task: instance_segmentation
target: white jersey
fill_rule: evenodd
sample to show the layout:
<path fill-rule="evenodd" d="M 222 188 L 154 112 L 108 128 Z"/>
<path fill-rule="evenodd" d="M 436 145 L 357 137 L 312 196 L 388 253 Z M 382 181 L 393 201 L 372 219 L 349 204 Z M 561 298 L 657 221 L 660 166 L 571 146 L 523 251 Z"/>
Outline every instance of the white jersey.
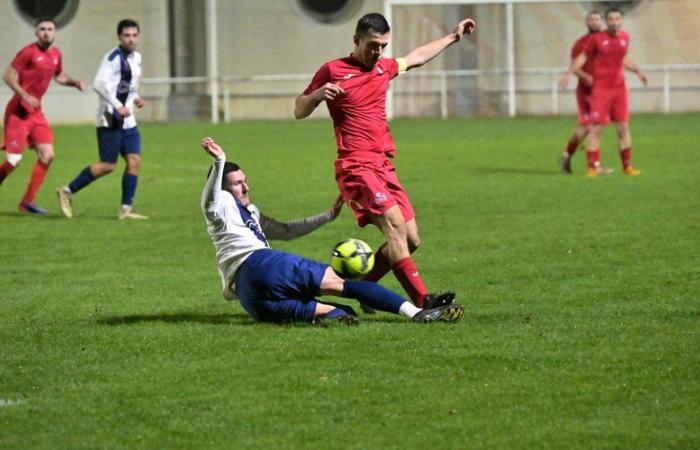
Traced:
<path fill-rule="evenodd" d="M 124 130 L 137 126 L 134 114 L 134 100 L 138 97 L 137 90 L 142 71 L 142 58 L 140 53 L 134 52 L 126 54 L 119 46 L 106 54 L 102 60 L 93 83 L 93 89 L 98 93 L 98 106 L 96 120 L 96 127 L 111 127 L 120 125 Z M 122 118 L 115 109 L 123 106 L 127 107 L 131 114 L 127 118 Z"/>
<path fill-rule="evenodd" d="M 215 162 L 202 194 L 201 203 L 210 237 L 215 247 L 218 270 L 222 280 L 224 298 L 231 300 L 236 299 L 234 277 L 237 270 L 250 255 L 257 250 L 269 248 L 267 238 L 274 239 L 289 240 L 309 233 L 333 219 L 333 215 L 331 210 L 309 217 L 286 223 L 281 223 L 260 213 L 259 209 L 253 204 L 245 206 L 230 193 L 221 188 L 225 158 L 225 154 L 215 160 Z"/>

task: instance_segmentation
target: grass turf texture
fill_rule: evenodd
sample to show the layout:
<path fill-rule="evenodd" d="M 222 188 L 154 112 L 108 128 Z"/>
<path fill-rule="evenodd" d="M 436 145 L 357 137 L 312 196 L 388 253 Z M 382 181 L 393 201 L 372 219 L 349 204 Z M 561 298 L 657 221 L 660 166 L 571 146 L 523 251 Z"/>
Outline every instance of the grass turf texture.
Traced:
<path fill-rule="evenodd" d="M 573 123 L 572 119 L 462 120 L 398 120 L 391 125 L 398 145 L 397 169 L 417 209 L 423 244 L 415 258 L 430 289 L 455 289 L 467 312 L 461 324 L 414 325 L 389 315 L 364 316 L 360 328 L 255 325 L 237 304 L 224 302 L 198 201 L 210 159 L 197 147 L 201 137 L 211 133 L 248 174 L 254 202 L 275 219 L 292 219 L 328 208 L 337 194 L 333 178 L 334 143 L 329 122 L 247 122 L 215 126 L 204 124 L 142 125 L 144 156 L 135 209 L 152 217 L 146 222 L 117 222 L 122 168 L 76 195 L 72 222 L 59 217 L 54 191 L 96 158 L 94 129 L 88 126 L 55 128 L 58 157 L 37 200 L 54 214 L 42 219 L 18 215 L 16 208 L 35 157 L 29 151 L 22 165 L 0 188 L 1 269 L 0 342 L 0 448 L 364 448 L 567 447 L 690 448 L 700 446 L 700 270 L 699 263 L 700 205 L 697 115 L 633 117 L 634 163 L 644 172 L 638 178 L 622 177 L 612 130 L 606 131 L 603 160 L 617 172 L 608 178 L 586 179 L 584 153 L 575 155 L 575 176 L 561 176 L 556 163 Z M 355 236 L 377 248 L 382 239 L 375 228 L 357 229 L 347 208 L 337 221 L 302 239 L 273 246 L 327 262 L 334 243 Z M 382 283 L 401 291 L 392 275 Z"/>

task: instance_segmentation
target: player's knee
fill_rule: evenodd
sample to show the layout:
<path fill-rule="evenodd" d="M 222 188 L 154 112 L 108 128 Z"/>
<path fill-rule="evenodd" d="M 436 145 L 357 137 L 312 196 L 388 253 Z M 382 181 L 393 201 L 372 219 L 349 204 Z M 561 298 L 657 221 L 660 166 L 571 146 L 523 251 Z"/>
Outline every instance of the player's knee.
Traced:
<path fill-rule="evenodd" d="M 7 152 L 6 159 L 12 166 L 17 167 L 24 156 L 22 154 L 8 153 Z"/>
<path fill-rule="evenodd" d="M 95 174 L 100 176 L 109 174 L 113 172 L 116 166 L 115 164 L 109 163 L 101 163 L 98 168 L 98 172 L 100 173 Z"/>

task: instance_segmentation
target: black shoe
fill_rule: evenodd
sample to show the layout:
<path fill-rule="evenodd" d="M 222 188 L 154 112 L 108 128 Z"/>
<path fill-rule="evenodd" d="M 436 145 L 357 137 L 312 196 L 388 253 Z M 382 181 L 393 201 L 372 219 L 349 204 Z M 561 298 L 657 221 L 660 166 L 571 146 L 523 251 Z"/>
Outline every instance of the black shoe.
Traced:
<path fill-rule="evenodd" d="M 423 309 L 432 309 L 447 305 L 452 304 L 455 298 L 455 292 L 448 292 L 433 294 L 427 294 L 423 302 Z"/>
<path fill-rule="evenodd" d="M 429 309 L 424 309 L 417 313 L 411 320 L 412 322 L 426 323 L 439 321 L 448 322 L 457 322 L 463 315 L 464 311 L 463 306 L 452 303 L 437 308 Z"/>
<path fill-rule="evenodd" d="M 367 306 L 363 304 L 360 304 L 360 307 L 364 314 L 372 315 L 376 313 L 376 311 L 374 308 Z"/>

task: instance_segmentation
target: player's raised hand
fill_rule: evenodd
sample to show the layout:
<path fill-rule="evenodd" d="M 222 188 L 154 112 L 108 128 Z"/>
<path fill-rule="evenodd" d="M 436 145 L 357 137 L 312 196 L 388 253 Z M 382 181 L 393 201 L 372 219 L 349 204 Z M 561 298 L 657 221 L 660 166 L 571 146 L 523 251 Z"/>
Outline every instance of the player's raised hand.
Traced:
<path fill-rule="evenodd" d="M 217 144 L 215 142 L 212 137 L 206 137 L 202 139 L 201 144 L 202 148 L 211 156 L 215 158 L 218 158 L 224 154 L 223 149 Z"/>
<path fill-rule="evenodd" d="M 474 30 L 476 26 L 476 22 L 471 18 L 467 18 L 459 22 L 454 32 L 457 38 L 457 41 L 461 40 L 464 34 L 471 34 Z"/>
<path fill-rule="evenodd" d="M 346 93 L 340 85 L 328 82 L 324 85 L 318 89 L 314 92 L 314 96 L 317 101 L 321 102 L 325 100 L 328 101 L 332 101 L 338 96 Z"/>

